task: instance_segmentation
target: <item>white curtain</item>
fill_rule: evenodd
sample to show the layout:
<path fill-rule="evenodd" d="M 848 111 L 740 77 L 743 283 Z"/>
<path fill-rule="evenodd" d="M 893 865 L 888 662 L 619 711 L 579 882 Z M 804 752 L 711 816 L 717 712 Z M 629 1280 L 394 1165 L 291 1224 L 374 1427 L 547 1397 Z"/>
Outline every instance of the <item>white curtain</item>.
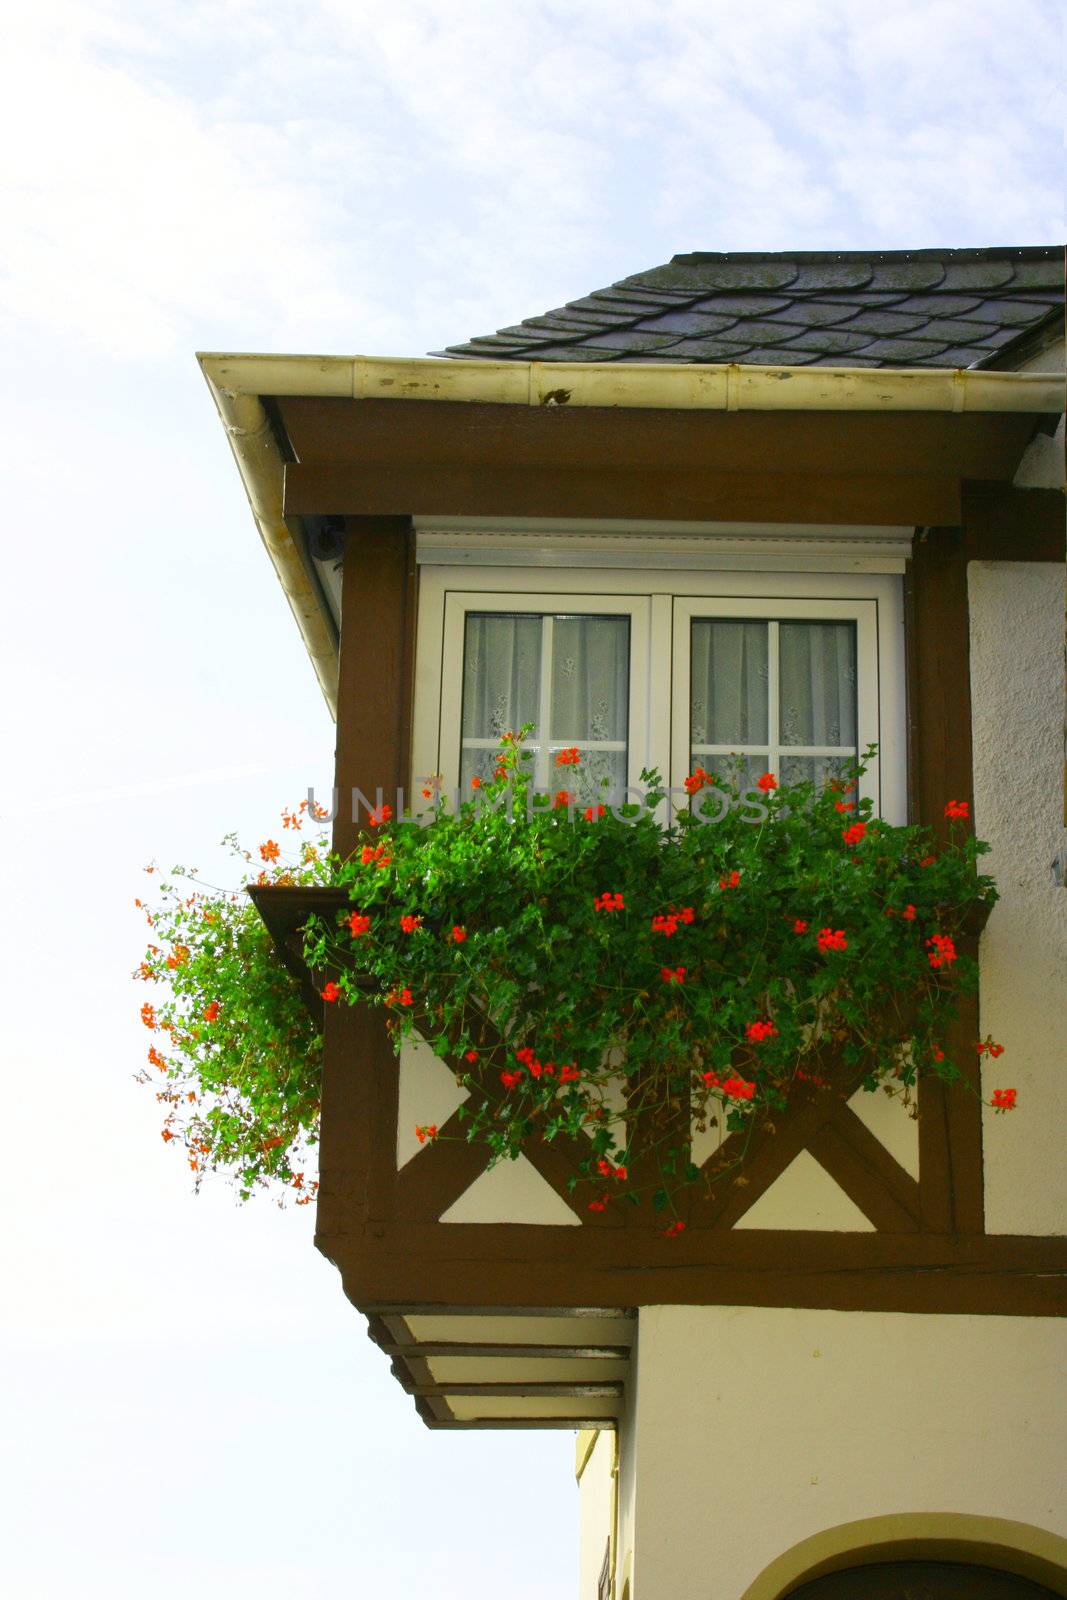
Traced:
<path fill-rule="evenodd" d="M 466 623 L 462 733 L 464 745 L 460 783 L 467 789 L 472 776 L 489 777 L 496 763 L 495 751 L 470 747 L 470 740 L 498 740 L 502 732 L 533 723 L 530 747 L 542 748 L 544 730 L 540 729 L 542 677 L 548 672 L 550 688 L 548 742 L 552 748 L 576 745 L 584 751 L 580 769 L 561 770 L 559 787 L 577 788 L 586 800 L 604 777 L 620 789 L 626 783 L 629 694 L 629 619 L 614 617 L 558 615 L 546 620 L 542 615 L 470 613 Z M 541 759 L 539 782 L 555 784 L 556 770 L 552 761 Z M 622 744 L 621 751 L 594 748 L 605 743 Z"/>

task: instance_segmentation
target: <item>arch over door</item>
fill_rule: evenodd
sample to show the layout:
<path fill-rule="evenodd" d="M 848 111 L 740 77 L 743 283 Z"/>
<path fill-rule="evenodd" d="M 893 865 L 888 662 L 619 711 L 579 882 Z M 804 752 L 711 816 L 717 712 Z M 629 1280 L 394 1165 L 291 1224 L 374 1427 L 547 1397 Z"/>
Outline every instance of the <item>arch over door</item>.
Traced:
<path fill-rule="evenodd" d="M 972 1564 L 929 1561 L 898 1561 L 853 1567 L 822 1576 L 789 1591 L 788 1600 L 1058 1600 L 1053 1590 L 1010 1573 Z"/>

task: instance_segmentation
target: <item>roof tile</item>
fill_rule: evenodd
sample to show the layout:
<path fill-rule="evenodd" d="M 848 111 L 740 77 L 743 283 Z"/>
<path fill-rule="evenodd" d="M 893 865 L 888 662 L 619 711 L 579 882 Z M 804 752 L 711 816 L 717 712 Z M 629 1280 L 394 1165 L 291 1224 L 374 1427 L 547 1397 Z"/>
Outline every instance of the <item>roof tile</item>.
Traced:
<path fill-rule="evenodd" d="M 839 354 L 855 351 L 860 351 L 871 345 L 870 335 L 862 332 L 854 332 L 846 328 L 825 328 L 807 331 L 791 340 L 789 348 L 793 350 L 803 350 L 817 354 Z"/>
<path fill-rule="evenodd" d="M 671 263 L 623 280 L 615 287 L 646 286 L 696 295 L 719 289 L 766 290 L 789 286 L 799 271 L 795 263 L 784 259 L 749 260 L 705 260 L 677 257 Z"/>
<path fill-rule="evenodd" d="M 945 341 L 937 342 L 928 342 L 916 339 L 896 338 L 887 338 L 876 340 L 866 346 L 863 352 L 867 357 L 875 357 L 884 362 L 889 361 L 902 366 L 927 364 L 930 357 L 939 356 L 946 347 Z"/>
<path fill-rule="evenodd" d="M 699 309 L 667 311 L 661 315 L 646 318 L 639 323 L 639 327 L 653 331 L 672 332 L 681 335 L 712 335 L 734 326 L 738 319 L 735 315 L 718 315 Z"/>
<path fill-rule="evenodd" d="M 947 251 L 746 254 L 691 253 L 493 334 L 452 347 L 443 354 L 471 359 L 562 361 L 751 362 L 853 366 L 935 366 L 1011 364 L 1016 348 L 1032 340 L 1032 330 L 1048 326 L 1063 303 L 1063 252 L 1056 247 Z"/>

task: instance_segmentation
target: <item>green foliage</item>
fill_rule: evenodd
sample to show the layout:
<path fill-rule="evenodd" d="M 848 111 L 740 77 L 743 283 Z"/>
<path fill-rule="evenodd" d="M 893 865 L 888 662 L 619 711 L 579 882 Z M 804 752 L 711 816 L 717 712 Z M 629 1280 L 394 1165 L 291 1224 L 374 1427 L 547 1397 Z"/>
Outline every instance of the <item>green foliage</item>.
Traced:
<path fill-rule="evenodd" d="M 163 1000 L 143 1006 L 142 1019 L 153 1035 L 147 1066 L 138 1077 L 156 1085 L 156 1098 L 165 1108 L 162 1138 L 182 1144 L 198 1187 L 207 1171 L 231 1169 L 242 1198 L 273 1183 L 297 1191 L 297 1203 L 306 1203 L 314 1187 L 301 1170 L 318 1129 L 322 1040 L 291 975 L 282 964 L 261 918 L 246 894 L 215 889 L 200 882 L 196 870 L 176 865 L 161 886 L 158 905 L 143 908 L 153 937 L 135 977 L 165 987 Z M 281 848 L 269 840 L 260 849 L 265 865 L 257 881 L 291 884 L 321 883 L 332 871 L 324 849 L 305 844 L 295 867 L 274 865 Z M 253 860 L 230 835 L 225 842 L 243 864 Z M 285 812 L 286 826 L 296 830 L 304 821 L 300 812 Z"/>
<path fill-rule="evenodd" d="M 908 1101 L 919 1074 L 959 1075 L 943 1044 L 958 994 L 976 986 L 976 964 L 954 947 L 967 918 L 996 898 L 991 880 L 977 871 L 984 846 L 954 822 L 950 843 L 936 846 L 927 830 L 873 820 L 869 802 L 852 800 L 863 765 L 835 784 L 778 786 L 770 773 L 749 793 L 699 772 L 687 783 L 692 803 L 673 814 L 655 773 L 646 773 L 647 803 L 613 810 L 585 791 L 578 751 L 560 752 L 569 789 L 552 798 L 533 794 L 521 734 L 504 739 L 496 777 L 452 812 L 439 796 L 425 816 L 379 816 L 349 861 L 305 843 L 295 866 L 281 864 L 274 840 L 260 846 L 261 882 L 342 886 L 350 904 L 334 923 L 309 922 L 304 955 L 326 1002 L 382 1006 L 397 1044 L 416 1031 L 450 1062 L 469 1095 L 456 1120 L 459 1137 L 484 1144 L 491 1159 L 514 1158 L 530 1137 L 560 1143 L 594 1211 L 627 1199 L 671 1214 L 685 1185 L 720 1177 L 742 1163 L 751 1130 L 795 1100 L 862 1080 Z M 138 975 L 166 985 L 166 1000 L 142 1012 L 155 1036 L 150 1059 L 165 1109 L 164 1139 L 183 1141 L 198 1184 L 205 1170 L 232 1168 L 242 1197 L 275 1180 L 310 1199 L 302 1165 L 319 1126 L 320 1035 L 256 911 L 244 895 L 210 890 L 176 867 L 149 915 L 153 940 Z M 735 1135 L 703 1172 L 693 1166 L 687 1138 L 691 1120 Z M 297 831 L 306 818 L 287 811 L 284 826 Z M 966 807 L 951 801 L 946 814 L 966 817 Z"/>

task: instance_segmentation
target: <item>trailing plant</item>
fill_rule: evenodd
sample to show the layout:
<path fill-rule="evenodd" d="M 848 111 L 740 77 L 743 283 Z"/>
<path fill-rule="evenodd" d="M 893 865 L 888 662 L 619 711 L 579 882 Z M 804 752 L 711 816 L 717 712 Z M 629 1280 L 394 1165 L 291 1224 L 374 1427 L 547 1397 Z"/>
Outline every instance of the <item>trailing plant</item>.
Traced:
<path fill-rule="evenodd" d="M 315 849 L 292 873 L 261 845 L 266 881 L 333 884 L 348 894 L 336 920 L 311 919 L 304 952 L 325 1003 L 381 1007 L 396 1044 L 417 1033 L 451 1064 L 467 1093 L 451 1135 L 485 1144 L 491 1158 L 516 1157 L 530 1138 L 560 1142 L 572 1161 L 574 1186 L 592 1211 L 648 1199 L 677 1233 L 679 1194 L 690 1183 L 720 1181 L 742 1164 L 751 1132 L 799 1098 L 863 1083 L 909 1101 L 919 1076 L 962 1077 L 944 1045 L 958 996 L 976 987 L 976 963 L 956 946 L 967 921 L 996 898 L 992 881 L 977 870 L 985 846 L 966 829 L 967 803 L 949 800 L 950 842 L 937 846 L 928 830 L 881 823 L 855 789 L 865 763 L 827 784 L 779 785 L 771 772 L 742 794 L 734 775 L 691 774 L 688 805 L 672 810 L 655 772 L 645 772 L 646 802 L 615 808 L 584 782 L 578 749 L 557 753 L 563 787 L 552 797 L 533 792 L 523 731 L 503 740 L 495 777 L 453 809 L 431 788 L 425 815 L 394 817 L 387 805 L 371 815 L 363 844 L 344 862 Z M 187 1140 L 197 1167 L 234 1165 L 244 1194 L 270 1176 L 301 1185 L 293 1155 L 315 1134 L 320 1056 L 310 1018 L 300 1016 L 297 991 L 246 902 L 222 896 L 208 907 L 228 931 L 222 945 L 199 900 L 171 915 L 147 969 L 170 980 L 173 1001 L 153 1014 L 173 1045 L 165 1092 L 194 1093 L 199 1111 Z M 690 1161 L 689 1134 L 693 1122 L 734 1136 L 701 1171 Z M 166 1133 L 179 1133 L 178 1107 L 170 1099 Z M 1015 1091 L 997 1090 L 993 1105 L 1009 1110 Z M 434 1124 L 422 1124 L 421 1141 L 443 1136 Z M 176 939 L 190 952 L 170 967 Z"/>

